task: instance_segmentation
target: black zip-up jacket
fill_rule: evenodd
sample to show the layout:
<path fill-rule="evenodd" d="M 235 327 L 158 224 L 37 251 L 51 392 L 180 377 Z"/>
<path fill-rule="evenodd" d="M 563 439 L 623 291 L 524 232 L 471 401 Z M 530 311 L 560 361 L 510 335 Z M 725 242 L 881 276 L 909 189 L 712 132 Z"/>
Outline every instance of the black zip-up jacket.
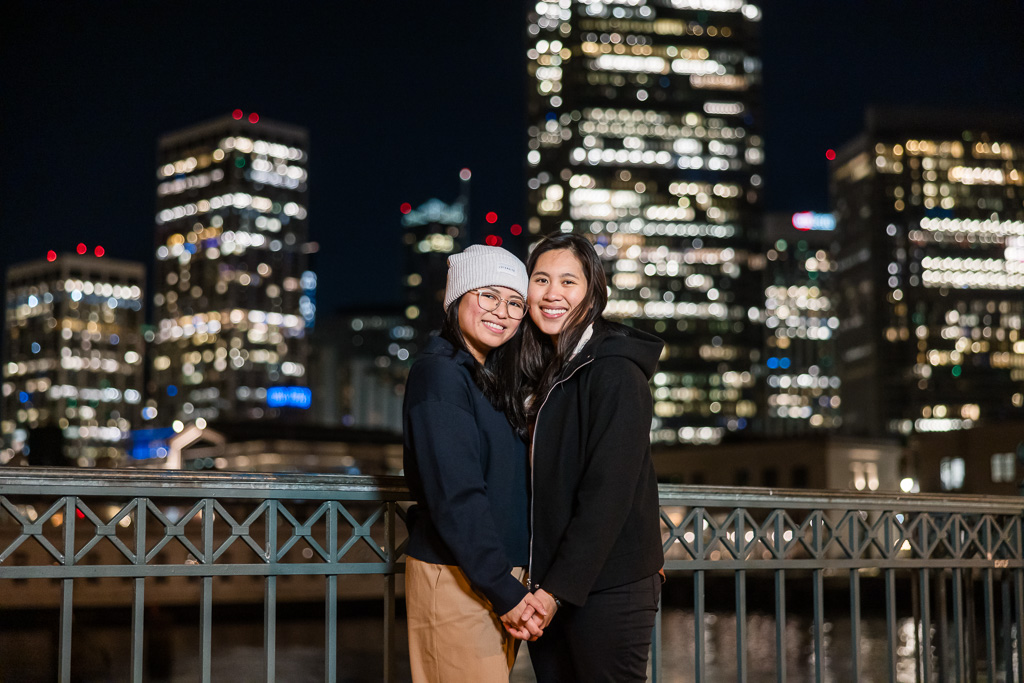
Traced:
<path fill-rule="evenodd" d="M 428 563 L 456 565 L 464 571 L 472 586 L 489 600 L 499 616 L 513 609 L 523 598 L 528 590 L 510 574 L 513 566 L 525 566 L 529 558 L 529 528 L 527 487 L 529 466 L 527 449 L 503 413 L 494 408 L 475 384 L 470 371 L 476 361 L 465 351 L 457 350 L 442 337 L 432 338 L 409 372 L 403 406 L 405 478 L 419 506 L 412 518 L 407 555 Z"/>
<path fill-rule="evenodd" d="M 539 409 L 533 436 L 533 524 L 531 582 L 570 604 L 583 605 L 590 592 L 634 582 L 655 573 L 663 566 L 657 482 L 650 451 L 650 433 L 653 409 L 649 383 L 664 344 L 656 337 L 601 319 L 595 323 L 593 337 L 567 365 Z"/>

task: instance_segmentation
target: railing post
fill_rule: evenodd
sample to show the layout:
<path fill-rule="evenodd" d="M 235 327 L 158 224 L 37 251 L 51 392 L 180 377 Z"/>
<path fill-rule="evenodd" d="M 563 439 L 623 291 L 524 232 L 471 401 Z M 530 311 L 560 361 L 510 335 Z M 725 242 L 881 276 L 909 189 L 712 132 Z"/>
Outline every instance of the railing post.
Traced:
<path fill-rule="evenodd" d="M 201 663 L 201 679 L 203 683 L 211 683 L 212 673 L 212 621 L 213 599 L 212 593 L 213 575 L 205 574 L 201 578 L 201 605 L 200 628 Z M 203 500 L 202 513 L 202 531 L 203 557 L 199 559 L 204 568 L 213 561 L 213 545 L 214 507 L 212 499 L 207 498 Z"/>
<path fill-rule="evenodd" d="M 395 596 L 396 580 L 396 508 L 399 503 L 387 500 L 385 518 L 385 543 L 388 560 L 384 578 L 384 642 L 383 683 L 394 683 L 394 668 L 392 660 L 395 652 L 395 616 L 396 600 Z"/>
<path fill-rule="evenodd" d="M 746 635 L 746 571 L 738 568 L 735 572 L 735 603 L 736 639 L 737 683 L 747 683 Z M 747 556 L 743 514 L 736 514 L 735 532 L 736 536 L 735 543 L 737 559 L 745 562 Z"/>
<path fill-rule="evenodd" d="M 74 579 L 69 578 L 61 581 L 61 600 L 59 633 L 59 659 L 58 678 L 61 683 L 71 683 L 72 628 Z M 77 497 L 68 495 L 65 499 L 64 512 L 64 531 L 63 566 L 71 566 L 75 565 L 75 533 L 77 517 Z"/>
<path fill-rule="evenodd" d="M 277 574 L 271 573 L 264 580 L 264 654 L 266 679 L 267 683 L 274 683 L 276 676 L 276 666 Z M 265 519 L 265 559 L 272 573 L 278 567 L 278 512 L 279 500 L 270 500 L 266 502 Z"/>
<path fill-rule="evenodd" d="M 786 600 L 786 586 L 785 581 L 786 573 L 784 569 L 775 570 L 775 608 L 776 630 L 776 677 L 777 683 L 786 683 L 787 677 Z M 774 525 L 774 549 L 775 557 L 784 559 L 786 543 L 784 536 L 785 530 L 783 520 L 784 516 L 776 511 Z"/>
<path fill-rule="evenodd" d="M 694 679 L 696 683 L 703 683 L 706 675 L 704 646 L 705 634 L 704 614 L 705 610 L 705 578 L 703 570 L 696 570 L 694 574 Z M 694 549 L 695 559 L 705 559 L 704 528 L 705 508 L 696 508 L 693 515 L 694 525 Z"/>
<path fill-rule="evenodd" d="M 860 651 L 861 607 L 860 584 L 860 573 L 858 568 L 854 568 L 849 571 L 850 595 L 849 600 L 851 616 L 851 664 L 853 680 L 860 681 Z M 849 534 L 848 539 L 851 559 L 856 559 L 856 551 L 859 547 L 860 541 L 860 512 L 848 516 L 849 522 Z"/>
<path fill-rule="evenodd" d="M 885 592 L 885 601 L 888 673 L 890 683 L 896 683 L 897 675 L 896 665 L 897 637 L 896 611 L 895 600 L 895 582 L 894 571 L 890 566 L 884 570 Z M 894 559 L 898 552 L 894 547 L 893 527 L 895 519 L 894 513 L 887 511 L 883 515 L 884 526 L 885 560 Z"/>
<path fill-rule="evenodd" d="M 337 633 L 338 611 L 338 574 L 329 572 L 326 577 L 325 614 L 326 649 L 325 678 L 326 683 L 335 683 L 337 679 Z M 327 513 L 327 535 L 328 555 L 331 565 L 337 561 L 336 555 L 338 551 L 336 501 L 330 501 Z"/>
<path fill-rule="evenodd" d="M 133 683 L 142 683 L 144 671 L 144 620 L 145 598 L 145 577 L 135 577 L 134 582 L 134 590 L 132 616 L 131 661 L 131 674 Z M 147 499 L 137 497 L 135 511 L 135 565 L 141 567 L 146 565 Z"/>

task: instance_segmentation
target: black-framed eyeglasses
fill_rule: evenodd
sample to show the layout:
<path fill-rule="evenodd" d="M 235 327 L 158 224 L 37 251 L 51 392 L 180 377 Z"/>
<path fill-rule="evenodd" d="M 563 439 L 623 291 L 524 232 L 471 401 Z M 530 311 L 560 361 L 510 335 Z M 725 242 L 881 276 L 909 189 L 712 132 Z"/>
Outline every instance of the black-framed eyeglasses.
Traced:
<path fill-rule="evenodd" d="M 481 308 L 490 312 L 497 310 L 501 303 L 505 302 L 508 316 L 513 319 L 520 320 L 524 318 L 526 313 L 526 302 L 520 298 L 516 298 L 506 299 L 500 296 L 496 292 L 489 290 L 477 290 L 478 301 Z"/>

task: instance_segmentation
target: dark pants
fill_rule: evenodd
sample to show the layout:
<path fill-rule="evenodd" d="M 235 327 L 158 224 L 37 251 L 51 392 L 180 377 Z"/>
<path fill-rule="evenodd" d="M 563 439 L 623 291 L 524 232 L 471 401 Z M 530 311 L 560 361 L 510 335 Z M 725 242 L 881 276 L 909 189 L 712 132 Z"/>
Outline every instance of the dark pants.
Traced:
<path fill-rule="evenodd" d="M 629 584 L 590 593 L 583 607 L 563 604 L 541 638 L 529 644 L 530 656 L 538 683 L 614 683 L 645 682 L 652 633 L 661 592 L 661 576 L 655 575 Z"/>

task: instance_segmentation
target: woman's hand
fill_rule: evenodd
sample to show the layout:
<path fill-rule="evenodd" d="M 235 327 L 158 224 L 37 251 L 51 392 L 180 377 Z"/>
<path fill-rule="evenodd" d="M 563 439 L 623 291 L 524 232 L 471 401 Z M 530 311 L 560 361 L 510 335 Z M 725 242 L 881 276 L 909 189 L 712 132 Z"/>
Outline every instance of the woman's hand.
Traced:
<path fill-rule="evenodd" d="M 540 625 L 540 629 L 546 629 L 558 608 L 554 597 L 545 590 L 539 588 L 532 594 L 540 606 L 536 608 L 536 613 L 543 616 Z"/>
<path fill-rule="evenodd" d="M 543 635 L 543 628 L 540 624 L 549 624 L 550 618 L 547 605 L 534 594 L 528 593 L 519 604 L 500 618 L 506 630 L 517 639 L 533 641 Z"/>

